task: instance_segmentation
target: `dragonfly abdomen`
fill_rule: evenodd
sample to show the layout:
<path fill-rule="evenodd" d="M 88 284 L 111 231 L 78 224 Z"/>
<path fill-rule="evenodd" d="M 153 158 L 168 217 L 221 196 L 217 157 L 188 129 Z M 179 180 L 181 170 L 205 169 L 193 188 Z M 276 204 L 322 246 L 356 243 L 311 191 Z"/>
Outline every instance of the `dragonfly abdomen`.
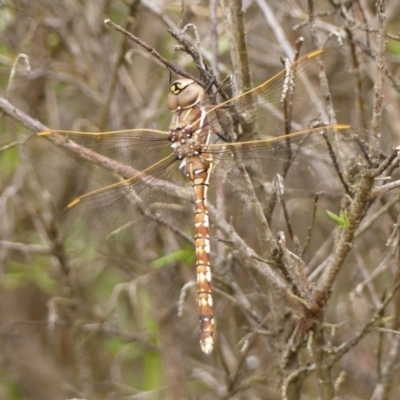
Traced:
<path fill-rule="evenodd" d="M 197 167 L 202 166 L 200 169 L 194 169 L 192 160 L 188 161 L 187 167 L 187 175 L 193 186 L 195 195 L 195 233 L 196 271 L 198 287 L 198 299 L 200 330 L 200 343 L 202 351 L 208 355 L 212 352 L 214 344 L 214 318 L 211 288 L 210 246 L 209 224 L 209 220 L 207 204 L 207 193 L 209 180 L 211 173 L 211 162 L 207 160 L 201 160 L 199 156 L 196 161 Z"/>

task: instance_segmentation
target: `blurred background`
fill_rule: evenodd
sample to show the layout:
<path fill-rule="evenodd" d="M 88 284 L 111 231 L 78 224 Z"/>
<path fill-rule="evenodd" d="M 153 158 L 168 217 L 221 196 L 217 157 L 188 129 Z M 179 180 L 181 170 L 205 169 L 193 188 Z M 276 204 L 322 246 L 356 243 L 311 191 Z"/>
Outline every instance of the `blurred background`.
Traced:
<path fill-rule="evenodd" d="M 299 334 L 298 315 L 283 298 L 278 298 L 267 278 L 248 267 L 227 239 L 215 229 L 212 243 L 214 302 L 217 325 L 216 347 L 209 359 L 202 356 L 198 342 L 198 316 L 196 294 L 193 244 L 165 231 L 145 240 L 108 243 L 82 243 L 60 236 L 56 220 L 63 208 L 82 191 L 74 174 L 55 164 L 27 158 L 22 143 L 35 132 L 2 113 L 0 125 L 0 399 L 48 400 L 77 398 L 94 399 L 319 399 L 317 378 L 311 367 L 314 363 L 307 333 Z M 199 42 L 192 28 L 186 29 L 185 38 L 200 51 L 220 81 L 238 72 L 231 41 L 236 41 L 232 12 L 235 2 L 222 1 L 6 0 L 0 1 L 0 94 L 14 106 L 52 129 L 101 132 L 134 128 L 168 129 L 171 115 L 165 106 L 171 77 L 169 71 L 149 53 L 103 22 L 107 17 L 133 33 L 182 70 L 200 76 L 191 56 L 177 48 L 177 42 L 168 32 L 169 28 L 179 33 L 186 24 L 194 24 Z M 350 257 L 344 263 L 323 316 L 326 342 L 318 344 L 329 351 L 360 334 L 399 275 L 397 238 L 398 194 L 389 192 L 376 200 L 369 210 Z M 339 5 L 332 1 L 315 1 L 315 32 L 319 46 L 343 44 L 353 62 L 347 69 L 352 79 L 343 78 L 336 80 L 338 121 L 368 129 L 371 122 L 375 65 L 374 58 L 377 21 L 374 1 L 360 0 Z M 299 0 L 243 1 L 242 8 L 252 86 L 262 83 L 282 69 L 281 58 L 293 56 L 299 37 L 305 38 L 300 50 L 301 56 L 312 50 L 308 2 Z M 395 359 L 388 375 L 391 385 L 385 399 L 396 399 L 400 397 L 399 364 L 399 340 L 386 329 L 399 330 L 400 297 L 396 295 L 374 326 L 333 365 L 332 372 L 340 399 L 369 399 L 391 356 Z M 399 143 L 399 62 L 400 0 L 387 4 L 387 38 L 382 147 L 382 156 Z M 310 281 L 318 278 L 319 270 L 333 250 L 338 224 L 326 217 L 325 208 L 317 216 L 311 242 L 303 258 Z M 302 218 L 293 220 L 293 228 L 302 245 L 307 241 L 309 218 Z M 255 231 L 248 224 L 239 231 L 250 246 L 260 250 Z M 275 233 L 282 228 L 283 220 L 271 221 Z M 187 220 L 186 233 L 192 236 L 191 215 Z M 287 240 L 292 251 L 297 244 Z"/>

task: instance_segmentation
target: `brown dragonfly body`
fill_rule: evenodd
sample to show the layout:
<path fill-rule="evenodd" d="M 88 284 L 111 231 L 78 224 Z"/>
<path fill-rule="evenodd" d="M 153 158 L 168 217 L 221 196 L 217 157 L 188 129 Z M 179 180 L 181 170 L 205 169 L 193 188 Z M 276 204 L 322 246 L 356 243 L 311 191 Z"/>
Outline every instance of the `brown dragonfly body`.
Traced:
<path fill-rule="evenodd" d="M 207 203 L 207 193 L 212 167 L 213 156 L 206 152 L 212 132 L 207 125 L 207 111 L 200 105 L 206 95 L 204 89 L 193 81 L 188 79 L 183 79 L 175 82 L 171 85 L 168 97 L 168 107 L 174 113 L 170 127 L 170 135 L 171 147 L 177 159 L 182 160 L 181 167 L 194 189 L 195 203 L 195 233 L 196 269 L 198 288 L 198 300 L 200 324 L 200 344 L 203 352 L 208 355 L 212 352 L 214 343 L 213 339 L 214 327 L 211 288 L 210 245 L 209 222 Z"/>
<path fill-rule="evenodd" d="M 194 229 L 200 322 L 200 344 L 204 354 L 211 354 L 214 344 L 214 321 L 211 292 L 210 241 L 207 196 L 209 184 L 226 184 L 225 195 L 228 199 L 240 198 L 242 203 L 236 209 L 250 204 L 247 191 L 238 181 L 244 169 L 256 178 L 253 183 L 259 203 L 265 202 L 268 197 L 267 183 L 279 175 L 287 188 L 303 193 L 307 187 L 315 193 L 325 189 L 316 183 L 323 181 L 331 192 L 345 191 L 348 167 L 355 164 L 365 163 L 358 139 L 358 133 L 350 125 L 330 125 L 325 118 L 322 95 L 318 76 L 322 67 L 333 72 L 343 63 L 340 52 L 322 49 L 306 55 L 265 83 L 222 104 L 211 106 L 204 105 L 205 89 L 189 79 L 178 80 L 171 85 L 168 97 L 168 108 L 174 113 L 168 132 L 145 129 L 140 129 L 103 133 L 90 133 L 59 131 L 42 132 L 29 138 L 24 148 L 33 157 L 44 152 L 51 167 L 58 163 L 72 169 L 89 160 L 120 174 L 123 168 L 116 169 L 115 161 L 133 167 L 132 172 L 122 173 L 124 180 L 80 196 L 68 206 L 62 221 L 65 227 L 84 239 L 118 237 L 122 235 L 131 239 L 138 231 L 142 237 L 154 234 L 155 221 L 172 228 L 182 224 L 182 217 L 171 211 L 189 204 L 174 194 L 185 190 L 189 181 L 193 187 L 195 220 Z M 229 142 L 213 142 L 212 137 L 216 135 L 229 138 Z M 232 139 L 242 136 L 253 139 L 235 143 Z M 340 159 L 335 157 L 334 151 L 340 143 Z M 334 175 L 337 186 L 332 185 Z M 341 159 L 352 161 L 349 165 Z"/>

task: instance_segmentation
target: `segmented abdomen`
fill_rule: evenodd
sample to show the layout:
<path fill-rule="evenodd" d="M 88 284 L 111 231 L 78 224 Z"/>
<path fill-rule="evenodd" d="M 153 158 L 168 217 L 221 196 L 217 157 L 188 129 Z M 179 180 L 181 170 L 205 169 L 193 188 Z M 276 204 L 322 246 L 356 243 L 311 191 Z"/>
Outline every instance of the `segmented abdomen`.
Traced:
<path fill-rule="evenodd" d="M 214 317 L 212 304 L 211 285 L 210 248 L 209 223 L 207 204 L 207 193 L 210 175 L 211 175 L 211 162 L 204 157 L 200 157 L 196 160 L 189 160 L 187 166 L 187 175 L 193 186 L 195 194 L 195 240 L 196 262 L 196 269 L 198 288 L 198 299 L 200 326 L 200 343 L 202 351 L 208 355 L 212 352 L 214 344 Z"/>

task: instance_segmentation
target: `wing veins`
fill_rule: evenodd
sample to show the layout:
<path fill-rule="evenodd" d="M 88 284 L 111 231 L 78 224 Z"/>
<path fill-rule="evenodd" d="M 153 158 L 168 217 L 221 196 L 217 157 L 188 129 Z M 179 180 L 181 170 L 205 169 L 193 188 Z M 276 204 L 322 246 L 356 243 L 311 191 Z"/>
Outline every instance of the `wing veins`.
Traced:
<path fill-rule="evenodd" d="M 172 152 L 171 154 L 154 164 L 144 170 L 137 173 L 131 177 L 110 185 L 92 191 L 77 198 L 67 205 L 67 209 L 72 207 L 79 203 L 82 200 L 104 192 L 109 191 L 115 188 L 126 187 L 132 186 L 137 182 L 153 179 L 152 185 L 156 184 L 164 186 L 166 181 L 157 182 L 157 178 L 151 175 L 157 175 L 157 172 L 165 170 L 171 164 L 176 161 L 175 159 L 171 160 L 169 159 L 174 158 L 174 154 Z M 166 165 L 161 165 L 162 163 L 166 163 Z"/>

